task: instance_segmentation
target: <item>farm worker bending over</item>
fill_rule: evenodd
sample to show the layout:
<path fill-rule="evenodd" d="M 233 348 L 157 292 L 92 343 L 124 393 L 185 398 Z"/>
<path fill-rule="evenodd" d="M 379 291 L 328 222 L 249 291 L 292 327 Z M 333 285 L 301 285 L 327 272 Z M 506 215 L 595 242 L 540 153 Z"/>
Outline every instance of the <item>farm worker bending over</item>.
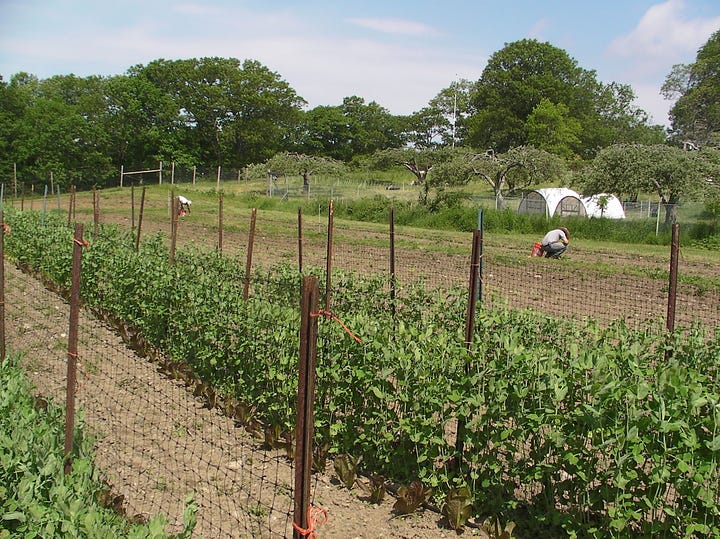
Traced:
<path fill-rule="evenodd" d="M 183 217 L 186 213 L 190 213 L 191 200 L 190 200 L 180 194 L 178 197 L 178 215 Z"/>
<path fill-rule="evenodd" d="M 549 258 L 559 258 L 565 251 L 569 243 L 570 237 L 568 229 L 564 227 L 558 227 L 560 228 L 549 231 L 542 240 L 541 245 L 542 253 Z"/>

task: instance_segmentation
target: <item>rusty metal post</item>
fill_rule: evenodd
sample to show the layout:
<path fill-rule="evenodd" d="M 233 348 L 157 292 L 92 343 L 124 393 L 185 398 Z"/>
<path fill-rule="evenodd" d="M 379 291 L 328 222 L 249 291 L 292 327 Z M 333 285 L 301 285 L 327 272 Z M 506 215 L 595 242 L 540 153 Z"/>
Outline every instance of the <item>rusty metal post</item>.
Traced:
<path fill-rule="evenodd" d="M 317 316 L 319 291 L 317 278 L 313 276 L 303 277 L 303 287 L 301 309 L 299 364 L 299 374 L 295 439 L 297 444 L 295 454 L 294 517 L 294 523 L 303 530 L 308 528 L 308 509 L 310 505 L 310 488 L 314 427 L 315 378 L 318 324 Z M 293 533 L 293 539 L 303 539 L 301 532 L 295 529 Z"/>
<path fill-rule="evenodd" d="M 298 206 L 298 263 L 299 273 L 302 274 L 303 268 L 303 241 L 302 218 L 302 208 Z"/>
<path fill-rule="evenodd" d="M 249 296 L 249 291 L 251 275 L 252 259 L 255 233 L 256 221 L 256 217 L 257 211 L 254 207 L 251 214 L 251 221 L 246 262 L 245 281 L 244 286 L 243 299 L 247 300 Z"/>
<path fill-rule="evenodd" d="M 175 197 L 174 192 L 171 192 L 171 204 L 172 208 L 171 213 L 171 230 L 170 253 L 170 263 L 174 265 L 175 259 L 175 254 L 177 239 L 178 219 L 178 215 L 179 199 Z"/>
<path fill-rule="evenodd" d="M 69 228 L 74 220 L 75 212 L 75 186 L 71 184 L 70 188 L 69 205 L 68 214 L 67 225 Z M 23 196 L 24 194 L 24 184 L 23 186 Z"/>
<path fill-rule="evenodd" d="M 135 230 L 135 202 L 134 185 L 131 185 L 131 230 Z"/>
<path fill-rule="evenodd" d="M 66 403 L 66 413 L 64 451 L 65 456 L 64 467 L 64 472 L 67 476 L 72 470 L 73 437 L 75 417 L 75 398 L 77 374 L 78 331 L 80 302 L 80 286 L 83 239 L 83 224 L 78 222 L 75 226 L 73 253 L 72 278 L 70 301 L 70 317 L 68 337 L 68 349 Z"/>
<path fill-rule="evenodd" d="M 223 247 L 223 193 L 221 192 L 218 199 L 218 252 L 222 255 Z"/>
<path fill-rule="evenodd" d="M 392 205 L 390 208 L 389 220 L 390 232 L 390 294 L 391 304 L 391 312 L 393 320 L 395 322 L 396 306 L 396 284 L 395 261 L 395 240 L 394 217 L 394 208 Z"/>
<path fill-rule="evenodd" d="M 4 258 L 4 240 L 5 232 L 4 211 L 0 211 L 0 363 L 4 363 L 6 356 L 6 343 L 5 320 L 5 281 Z"/>
<path fill-rule="evenodd" d="M 332 274 L 333 252 L 334 203 L 331 198 L 329 202 L 328 221 L 327 241 L 326 264 L 326 278 L 325 301 L 325 309 L 327 312 L 331 312 L 331 298 Z"/>
<path fill-rule="evenodd" d="M 475 324 L 475 313 L 478 296 L 478 265 L 480 257 L 482 234 L 481 230 L 477 229 L 473 233 L 473 240 L 471 256 L 468 292 L 468 302 L 466 315 L 465 338 L 466 350 L 470 353 L 474 334 Z M 465 431 L 466 424 L 462 417 L 458 419 L 456 440 L 457 462 L 458 466 L 461 464 L 464 451 Z M 471 366 L 469 362 L 465 366 L 466 374 L 469 374 Z"/>
<path fill-rule="evenodd" d="M 466 345 L 469 349 L 473 337 L 475 324 L 475 313 L 478 296 L 478 292 L 479 274 L 478 270 L 480 257 L 480 253 L 482 248 L 482 230 L 476 229 L 473 233 L 473 240 L 471 256 L 470 271 L 468 293 L 468 302 L 466 315 L 465 338 Z"/>
<path fill-rule="evenodd" d="M 479 244 L 478 249 L 477 272 L 478 276 L 477 289 L 477 294 L 478 302 L 482 303 L 483 299 L 483 254 L 484 218 L 484 209 L 480 209 L 478 217 Z"/>
<path fill-rule="evenodd" d="M 93 186 L 93 211 L 94 233 L 94 237 L 98 237 L 99 217 L 99 195 Z"/>
<path fill-rule="evenodd" d="M 668 337 L 675 331 L 675 319 L 677 292 L 678 264 L 680 239 L 679 228 L 679 224 L 675 223 L 672 227 L 671 254 L 670 259 L 668 297 L 667 309 L 666 326 Z M 666 347 L 665 355 L 665 359 L 669 359 L 671 355 L 671 351 Z"/>
<path fill-rule="evenodd" d="M 139 246 L 141 234 L 142 221 L 143 217 L 145 200 L 146 191 L 146 187 L 144 185 L 141 194 L 140 208 L 139 210 L 137 231 L 135 245 L 135 251 L 138 252 L 139 250 Z"/>

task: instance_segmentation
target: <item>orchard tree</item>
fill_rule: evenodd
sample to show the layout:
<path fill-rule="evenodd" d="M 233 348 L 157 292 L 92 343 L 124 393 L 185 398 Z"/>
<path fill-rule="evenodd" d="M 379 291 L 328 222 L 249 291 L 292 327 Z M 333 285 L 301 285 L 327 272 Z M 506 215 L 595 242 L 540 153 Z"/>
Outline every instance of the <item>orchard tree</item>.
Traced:
<path fill-rule="evenodd" d="M 301 177 L 303 182 L 303 191 L 308 192 L 310 184 L 310 179 L 313 175 L 322 174 L 340 177 L 345 173 L 346 167 L 343 162 L 328 157 L 314 156 L 291 152 L 285 152 L 277 154 L 265 162 L 247 166 L 244 170 L 244 175 L 247 179 L 268 178 L 283 176 L 297 175 Z"/>
<path fill-rule="evenodd" d="M 695 62 L 688 65 L 681 64 L 675 65 L 663 84 L 662 92 L 666 99 L 677 99 L 671 109 L 670 114 L 673 138 L 679 143 L 688 142 L 699 147 L 709 145 L 720 148 L 720 31 L 718 29 L 698 51 Z"/>
<path fill-rule="evenodd" d="M 433 172 L 435 181 L 463 184 L 473 179 L 481 179 L 491 187 L 495 195 L 497 208 L 502 210 L 505 206 L 504 195 L 541 182 L 557 181 L 562 178 L 566 172 L 563 160 L 549 152 L 529 146 L 521 146 L 509 149 L 506 153 L 497 154 L 491 150 L 481 153 L 465 153 L 457 156 L 452 160 L 438 166 Z"/>
<path fill-rule="evenodd" d="M 583 183 L 586 194 L 613 193 L 619 197 L 634 196 L 641 192 L 654 193 L 663 205 L 665 210 L 665 224 L 677 222 L 677 208 L 683 196 L 690 195 L 702 196 L 710 186 L 718 184 L 718 169 L 708 154 L 701 152 L 687 151 L 668 145 L 619 144 L 602 149 L 583 173 Z"/>
<path fill-rule="evenodd" d="M 433 187 L 430 176 L 431 169 L 439 164 L 451 160 L 455 156 L 469 151 L 465 149 L 446 147 L 437 148 L 395 148 L 378 151 L 362 160 L 361 165 L 374 170 L 385 170 L 402 167 L 413 175 L 412 185 L 420 185 L 420 200 L 423 204 L 427 203 L 429 191 Z"/>

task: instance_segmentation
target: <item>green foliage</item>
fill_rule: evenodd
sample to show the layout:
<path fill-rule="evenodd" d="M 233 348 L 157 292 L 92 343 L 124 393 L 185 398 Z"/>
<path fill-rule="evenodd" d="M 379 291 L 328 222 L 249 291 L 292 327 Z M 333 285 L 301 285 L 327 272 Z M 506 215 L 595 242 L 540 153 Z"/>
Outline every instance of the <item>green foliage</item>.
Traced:
<path fill-rule="evenodd" d="M 131 524 L 125 517 L 100 503 L 106 486 L 100 479 L 92 459 L 93 440 L 82 435 L 80 420 L 74 437 L 73 468 L 69 475 L 64 474 L 64 417 L 62 409 L 51 402 L 34 400 L 17 358 L 11 356 L 0 368 L 0 522 L 0 537 L 109 537 L 143 539 L 170 537 L 163 532 L 167 521 L 161 517 L 155 517 L 146 524 Z M 178 537 L 189 537 L 195 525 L 194 516 L 197 507 L 190 500 L 186 500 L 185 529 Z"/>
<path fill-rule="evenodd" d="M 469 141 L 472 146 L 481 150 L 492 148 L 499 154 L 530 143 L 530 136 L 543 145 L 566 155 L 569 148 L 583 159 L 591 158 L 598 149 L 617 141 L 634 142 L 639 138 L 652 137 L 647 115 L 632 106 L 633 91 L 628 87 L 613 83 L 605 85 L 598 81 L 594 71 L 583 69 L 567 52 L 548 43 L 529 38 L 509 43 L 491 56 L 472 95 L 472 106 L 477 112 L 468 119 Z M 560 128 L 560 133 L 548 133 L 548 128 Z M 653 142 L 660 142 L 657 137 L 657 133 Z"/>
<path fill-rule="evenodd" d="M 452 529 L 457 530 L 461 530 L 467 521 L 472 515 L 471 493 L 467 487 L 449 489 L 447 494 L 445 504 L 443 508 L 443 512 L 448 519 Z"/>
<path fill-rule="evenodd" d="M 720 66 L 720 30 L 714 32 L 707 41 L 698 51 L 695 62 L 688 65 L 676 65 L 666 79 L 662 91 L 666 98 L 677 98 L 671 110 L 671 116 L 673 136 L 677 142 L 693 141 L 702 146 L 709 144 L 717 145 L 720 134 L 720 90 L 718 86 L 718 70 Z"/>

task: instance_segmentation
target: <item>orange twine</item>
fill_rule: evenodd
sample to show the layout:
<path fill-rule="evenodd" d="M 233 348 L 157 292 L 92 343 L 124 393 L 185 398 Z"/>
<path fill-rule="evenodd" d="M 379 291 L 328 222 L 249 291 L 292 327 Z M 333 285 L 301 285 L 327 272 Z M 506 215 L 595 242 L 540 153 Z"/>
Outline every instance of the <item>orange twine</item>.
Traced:
<path fill-rule="evenodd" d="M 83 247 L 89 248 L 90 246 L 89 242 L 83 239 L 84 240 L 78 240 L 77 238 L 73 238 L 73 241 L 77 244 Z"/>
<path fill-rule="evenodd" d="M 310 539 L 317 539 L 317 536 L 315 532 L 315 526 L 325 524 L 328 520 L 329 517 L 327 509 L 321 508 L 314 508 L 309 504 L 307 511 L 308 528 L 302 528 L 293 521 L 293 528 L 301 535 Z"/>
<path fill-rule="evenodd" d="M 311 313 L 310 316 L 313 317 L 317 317 L 321 315 L 324 315 L 330 318 L 340 324 L 346 332 L 349 335 L 358 342 L 362 344 L 362 340 L 353 333 L 340 319 L 331 312 L 323 309 L 319 309 L 318 313 Z"/>

